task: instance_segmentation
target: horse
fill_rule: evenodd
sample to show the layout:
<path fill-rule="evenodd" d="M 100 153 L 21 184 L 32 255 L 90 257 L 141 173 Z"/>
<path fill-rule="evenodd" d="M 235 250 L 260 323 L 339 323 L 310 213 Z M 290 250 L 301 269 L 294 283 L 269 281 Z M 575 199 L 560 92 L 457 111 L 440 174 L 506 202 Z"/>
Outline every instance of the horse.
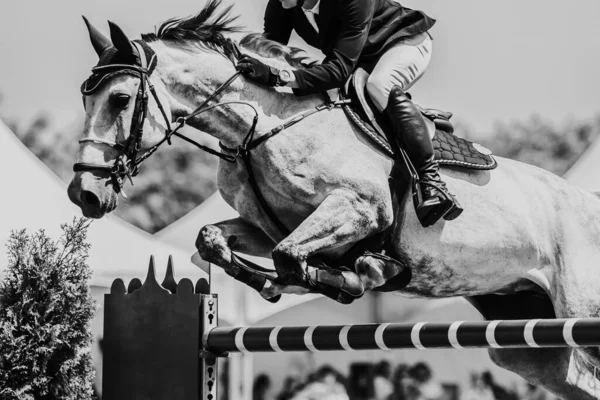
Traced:
<path fill-rule="evenodd" d="M 201 147 L 220 156 L 217 187 L 226 202 L 238 211 L 240 217 L 202 227 L 196 240 L 198 255 L 258 290 L 266 300 L 287 293 L 303 294 L 324 289 L 309 282 L 321 273 L 335 283 L 341 272 L 322 269 L 310 260 L 342 260 L 355 244 L 388 230 L 393 254 L 391 259 L 367 252 L 356 258 L 354 267 L 341 271 L 343 278 L 358 275 L 366 291 L 381 289 L 390 278 L 406 270 L 412 273 L 409 282 L 394 292 L 409 297 L 433 298 L 463 296 L 487 319 L 583 318 L 600 316 L 600 273 L 595 263 L 600 259 L 600 200 L 596 195 L 574 187 L 547 170 L 496 156 L 497 168 L 490 171 L 470 171 L 446 166 L 440 170 L 450 190 L 459 197 L 465 211 L 458 219 L 423 228 L 416 218 L 411 197 L 406 195 L 394 206 L 388 178 L 393 167 L 391 158 L 363 134 L 335 103 L 326 101 L 322 95 L 296 96 L 288 90 L 265 87 L 246 79 L 236 71 L 235 62 L 241 51 L 277 67 L 298 68 L 300 57 L 293 49 L 255 37 L 237 42 L 230 37 L 234 30 L 230 9 L 219 8 L 220 0 L 210 0 L 198 15 L 164 22 L 155 34 L 143 34 L 141 40 L 131 41 L 117 25 L 110 22 L 110 39 L 86 21 L 93 46 L 101 59 L 82 88 L 86 120 L 68 196 L 87 217 L 100 218 L 116 208 L 124 183 L 138 172 L 138 166 L 164 143 L 182 136 L 177 130 L 185 124 L 220 140 L 222 152 Z M 597 348 L 553 348 L 511 349 L 493 348 L 488 351 L 493 362 L 566 399 L 600 399 L 599 379 L 600 353 Z M 253 274 L 234 252 L 272 259 L 278 279 L 272 279 L 271 271 Z"/>

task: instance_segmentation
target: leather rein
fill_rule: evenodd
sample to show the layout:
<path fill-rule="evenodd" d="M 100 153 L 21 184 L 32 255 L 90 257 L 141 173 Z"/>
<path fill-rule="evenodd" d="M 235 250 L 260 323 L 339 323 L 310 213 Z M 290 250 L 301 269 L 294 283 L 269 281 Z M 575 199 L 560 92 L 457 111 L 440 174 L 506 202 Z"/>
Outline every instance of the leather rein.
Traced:
<path fill-rule="evenodd" d="M 256 137 L 255 129 L 258 121 L 258 111 L 250 103 L 239 101 L 229 101 L 206 106 L 234 82 L 241 75 L 239 71 L 235 73 L 202 102 L 199 106 L 187 115 L 175 119 L 177 125 L 173 128 L 149 78 L 148 64 L 144 51 L 138 43 L 132 42 L 137 48 L 140 55 L 141 66 L 126 64 L 112 64 L 93 68 L 92 73 L 102 73 L 106 71 L 133 70 L 139 74 L 140 82 L 136 98 L 129 136 L 124 144 L 98 138 L 81 138 L 78 143 L 90 142 L 107 145 L 116 149 L 120 152 L 113 164 L 101 164 L 77 162 L 73 166 L 73 172 L 94 171 L 104 171 L 109 173 L 115 187 L 116 192 L 126 196 L 123 190 L 123 180 L 126 176 L 133 186 L 133 179 L 139 172 L 139 166 L 155 152 L 166 142 L 170 145 L 172 136 L 178 137 L 194 145 L 204 151 L 230 163 L 234 163 L 241 158 L 248 172 L 248 180 L 258 201 L 267 215 L 282 233 L 287 236 L 290 232 L 276 215 L 265 199 L 256 181 L 251 162 L 251 151 L 261 144 L 281 132 L 311 115 L 321 111 L 348 104 L 351 100 L 326 101 L 322 104 L 294 116 L 287 121 Z M 252 123 L 241 144 L 234 148 L 229 148 L 219 142 L 220 147 L 225 153 L 214 150 L 197 142 L 178 132 L 192 118 L 206 111 L 229 104 L 239 104 L 251 107 L 255 114 Z M 148 90 L 156 102 L 166 124 L 165 137 L 152 147 L 139 156 L 143 134 L 143 128 L 148 112 Z"/>

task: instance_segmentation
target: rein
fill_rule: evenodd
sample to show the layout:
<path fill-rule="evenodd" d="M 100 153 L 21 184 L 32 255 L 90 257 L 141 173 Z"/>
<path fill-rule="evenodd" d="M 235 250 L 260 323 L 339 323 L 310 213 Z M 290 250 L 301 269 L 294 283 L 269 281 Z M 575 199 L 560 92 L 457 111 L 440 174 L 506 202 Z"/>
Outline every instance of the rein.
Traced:
<path fill-rule="evenodd" d="M 142 65 L 112 64 L 93 68 L 91 72 L 96 73 L 106 71 L 133 70 L 139 74 L 140 84 L 136 98 L 130 134 L 125 144 L 119 143 L 98 138 L 81 138 L 78 143 L 90 142 L 107 145 L 118 150 L 119 154 L 112 165 L 78 162 L 73 165 L 73 172 L 92 171 L 105 171 L 109 173 L 115 185 L 116 191 L 125 197 L 123 178 L 127 177 L 133 186 L 133 179 L 139 172 L 139 166 L 155 152 L 166 142 L 171 146 L 171 138 L 175 136 L 180 138 L 208 153 L 214 155 L 227 162 L 234 163 L 239 159 L 243 161 L 248 173 L 248 180 L 258 201 L 267 215 L 284 235 L 291 233 L 276 215 L 265 199 L 256 181 L 251 162 L 251 151 L 272 137 L 310 116 L 324 110 L 328 110 L 350 103 L 349 99 L 332 101 L 328 97 L 326 102 L 312 109 L 299 113 L 287 121 L 256 137 L 256 126 L 259 118 L 257 109 L 247 102 L 239 101 L 231 101 L 219 103 L 210 106 L 206 106 L 227 88 L 242 74 L 239 70 L 210 95 L 196 108 L 186 116 L 179 117 L 176 121 L 177 125 L 173 128 L 149 78 L 148 64 L 144 52 L 139 43 L 132 42 L 138 49 Z M 229 148 L 219 142 L 220 148 L 226 152 L 224 153 L 203 145 L 178 132 L 191 119 L 204 112 L 229 104 L 238 104 L 251 107 L 255 115 L 251 125 L 241 144 L 234 148 Z M 166 124 L 165 137 L 152 147 L 139 156 L 143 131 L 143 126 L 148 112 L 148 90 L 156 102 Z"/>

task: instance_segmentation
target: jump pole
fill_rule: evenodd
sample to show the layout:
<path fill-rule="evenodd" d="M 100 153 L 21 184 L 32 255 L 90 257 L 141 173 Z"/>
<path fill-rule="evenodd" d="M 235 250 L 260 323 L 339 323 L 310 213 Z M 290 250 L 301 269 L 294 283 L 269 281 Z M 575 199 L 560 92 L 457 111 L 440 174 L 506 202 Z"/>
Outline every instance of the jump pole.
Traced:
<path fill-rule="evenodd" d="M 241 352 L 257 353 L 262 352 L 296 352 L 380 350 L 407 349 L 425 350 L 430 349 L 501 348 L 524 348 L 581 347 L 600 346 L 600 318 L 473 321 L 367 324 L 363 325 L 251 327 L 222 328 L 217 326 L 217 318 L 211 317 L 210 321 L 205 319 L 202 331 L 201 355 L 204 373 L 202 399 L 215 400 L 217 393 L 217 382 L 213 378 L 217 373 L 217 357 L 226 357 L 228 353 Z M 201 315 L 217 316 L 218 298 L 216 294 L 201 295 Z"/>
<path fill-rule="evenodd" d="M 368 324 L 362 325 L 233 328 L 215 328 L 204 336 L 203 346 L 215 353 L 248 352 L 339 351 L 409 349 L 425 350 L 430 349 L 499 348 L 587 347 L 600 345 L 600 318 L 588 319 L 520 320 L 439 323 L 433 322 Z"/>

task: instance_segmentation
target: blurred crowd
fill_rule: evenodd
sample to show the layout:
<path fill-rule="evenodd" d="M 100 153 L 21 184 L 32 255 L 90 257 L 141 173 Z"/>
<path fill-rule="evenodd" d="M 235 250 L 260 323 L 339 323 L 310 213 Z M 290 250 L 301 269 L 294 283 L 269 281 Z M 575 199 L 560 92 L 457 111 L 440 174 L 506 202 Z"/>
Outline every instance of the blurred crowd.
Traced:
<path fill-rule="evenodd" d="M 525 384 L 521 387 L 507 388 L 496 382 L 491 372 L 472 373 L 469 387 L 461 388 L 456 384 L 437 381 L 429 365 L 423 362 L 418 362 L 413 365 L 399 364 L 394 369 L 388 361 L 382 361 L 375 364 L 367 363 L 356 363 L 351 365 L 348 377 L 327 364 L 322 366 L 312 373 L 303 381 L 291 376 L 285 379 L 282 389 L 278 392 L 274 391 L 273 383 L 267 374 L 260 374 L 255 379 L 253 387 L 253 400 L 557 400 L 558 398 L 533 385 Z"/>

